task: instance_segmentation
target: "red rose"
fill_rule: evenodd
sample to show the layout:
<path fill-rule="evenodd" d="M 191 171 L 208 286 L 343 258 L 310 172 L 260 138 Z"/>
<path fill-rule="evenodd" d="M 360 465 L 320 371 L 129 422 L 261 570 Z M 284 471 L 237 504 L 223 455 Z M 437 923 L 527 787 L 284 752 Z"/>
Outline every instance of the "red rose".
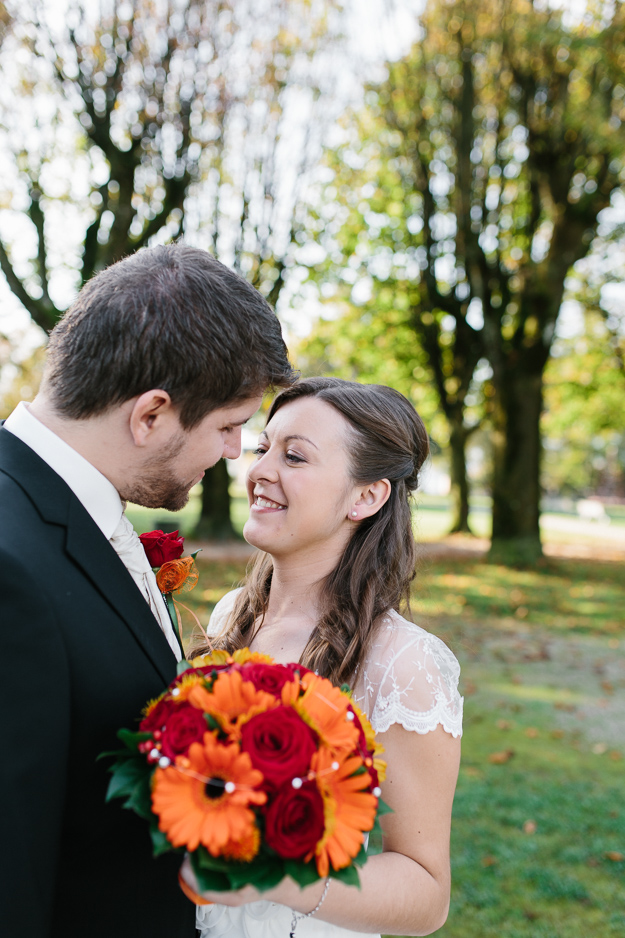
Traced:
<path fill-rule="evenodd" d="M 301 859 L 312 852 L 323 835 L 325 827 L 323 800 L 314 782 L 305 782 L 300 789 L 295 789 L 289 784 L 283 786 L 272 799 L 266 811 L 265 820 L 265 838 L 267 845 L 278 853 L 279 857 L 291 859 Z"/>
<path fill-rule="evenodd" d="M 367 745 L 367 742 L 362 725 L 356 713 L 351 706 L 348 706 L 348 710 L 353 713 L 354 719 L 354 723 L 359 731 L 359 736 L 356 750 L 365 763 L 368 758 L 372 764 L 366 766 L 367 770 L 371 777 L 371 782 L 368 789 L 370 791 L 379 786 L 378 774 L 373 764 L 373 754 Z"/>
<path fill-rule="evenodd" d="M 262 772 L 268 784 L 278 786 L 297 777 L 306 776 L 309 770 L 311 758 L 317 747 L 313 732 L 291 707 L 279 706 L 255 716 L 242 726 L 241 735 L 241 745 L 243 750 L 248 752 L 255 768 Z"/>
<path fill-rule="evenodd" d="M 175 705 L 174 701 L 170 699 L 161 699 L 141 722 L 138 729 L 142 732 L 153 732 L 156 730 L 161 730 L 167 721 L 169 715 L 173 712 Z"/>
<path fill-rule="evenodd" d="M 166 562 L 179 559 L 183 552 L 184 548 L 183 546 L 184 538 L 178 536 L 178 531 L 165 534 L 161 529 L 145 533 L 139 536 L 146 553 L 149 562 L 152 567 L 160 567 Z"/>
<path fill-rule="evenodd" d="M 182 704 L 171 715 L 167 721 L 161 739 L 162 753 L 173 761 L 177 755 L 186 754 L 191 743 L 201 741 L 208 728 L 202 711 L 192 706 Z"/>
<path fill-rule="evenodd" d="M 257 689 L 265 691 L 272 694 L 277 697 L 280 697 L 283 686 L 288 682 L 293 681 L 294 671 L 294 666 L 290 665 L 274 665 L 254 663 L 250 663 L 242 666 L 241 673 L 245 680 L 252 682 Z"/>

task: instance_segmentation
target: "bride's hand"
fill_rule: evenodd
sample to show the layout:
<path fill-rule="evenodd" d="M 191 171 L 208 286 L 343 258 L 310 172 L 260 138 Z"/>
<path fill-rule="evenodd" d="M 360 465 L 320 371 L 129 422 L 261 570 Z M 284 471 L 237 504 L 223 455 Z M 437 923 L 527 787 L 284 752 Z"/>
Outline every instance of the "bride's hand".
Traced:
<path fill-rule="evenodd" d="M 185 856 L 180 872 L 181 876 L 195 893 L 210 902 L 232 907 L 236 907 L 249 903 L 261 900 L 273 902 L 284 905 L 299 912 L 307 912 L 314 908 L 324 888 L 325 881 L 320 881 L 302 889 L 287 876 L 273 889 L 261 893 L 254 887 L 250 885 L 231 891 L 203 891 L 199 885 L 192 868 L 189 856 Z"/>

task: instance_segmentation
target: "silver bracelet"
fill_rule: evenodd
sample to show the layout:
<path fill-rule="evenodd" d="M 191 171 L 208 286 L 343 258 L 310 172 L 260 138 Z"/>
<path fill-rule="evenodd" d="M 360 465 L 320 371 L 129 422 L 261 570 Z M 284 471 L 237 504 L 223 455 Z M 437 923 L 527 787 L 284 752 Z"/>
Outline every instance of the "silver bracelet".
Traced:
<path fill-rule="evenodd" d="M 289 938 L 295 938 L 295 934 L 298 921 L 305 918 L 314 916 L 320 909 L 326 897 L 331 881 L 331 877 L 326 878 L 325 886 L 320 899 L 318 903 L 314 909 L 308 913 L 298 914 L 293 911 L 291 922 L 291 928 Z"/>

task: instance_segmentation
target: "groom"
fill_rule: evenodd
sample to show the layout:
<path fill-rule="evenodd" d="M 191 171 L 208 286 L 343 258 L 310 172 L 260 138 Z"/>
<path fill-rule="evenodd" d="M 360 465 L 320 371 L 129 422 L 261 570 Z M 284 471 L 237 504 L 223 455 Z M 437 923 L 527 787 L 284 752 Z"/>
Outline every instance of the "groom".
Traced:
<path fill-rule="evenodd" d="M 153 859 L 147 825 L 117 803 L 106 805 L 107 767 L 95 759 L 101 751 L 117 748 L 116 729 L 134 724 L 145 702 L 159 694 L 174 676 L 181 652 L 148 567 L 122 510 L 125 499 L 152 508 L 179 509 L 186 503 L 190 489 L 219 458 L 239 456 L 241 426 L 257 409 L 266 386 L 285 387 L 294 381 L 278 322 L 269 305 L 254 288 L 202 250 L 179 244 L 143 250 L 105 270 L 88 283 L 50 336 L 47 365 L 40 393 L 31 405 L 21 403 L 0 429 L 0 710 L 2 717 L 0 768 L 0 935 L 5 938 L 193 938 L 195 909 L 176 886 L 181 858 L 171 855 Z"/>

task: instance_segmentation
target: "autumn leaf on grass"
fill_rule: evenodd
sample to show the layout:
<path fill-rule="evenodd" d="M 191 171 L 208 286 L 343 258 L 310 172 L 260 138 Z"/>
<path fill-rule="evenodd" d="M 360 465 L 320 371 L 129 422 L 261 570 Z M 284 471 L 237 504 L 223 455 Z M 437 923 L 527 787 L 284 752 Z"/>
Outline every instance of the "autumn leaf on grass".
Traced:
<path fill-rule="evenodd" d="M 498 752 L 491 753 L 488 757 L 488 761 L 493 764 L 497 764 L 499 765 L 507 763 L 515 754 L 515 751 L 512 749 L 508 749 Z"/>
<path fill-rule="evenodd" d="M 616 851 L 606 851 L 604 855 L 607 859 L 616 862 L 620 862 L 625 860 L 625 856 L 623 853 Z"/>

